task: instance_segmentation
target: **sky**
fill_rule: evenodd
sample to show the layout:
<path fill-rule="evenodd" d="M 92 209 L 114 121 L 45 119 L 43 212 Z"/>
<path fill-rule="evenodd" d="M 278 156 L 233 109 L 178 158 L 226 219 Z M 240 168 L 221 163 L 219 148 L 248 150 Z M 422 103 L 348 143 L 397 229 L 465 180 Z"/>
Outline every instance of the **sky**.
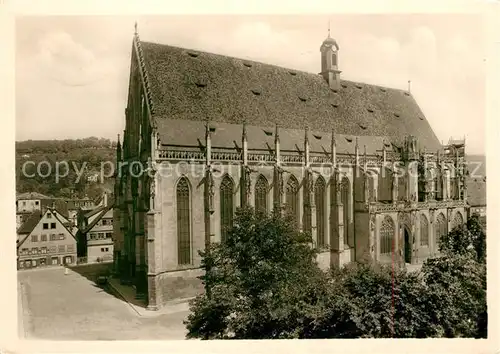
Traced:
<path fill-rule="evenodd" d="M 485 72 L 485 42 L 481 17 L 472 14 L 372 15 L 325 15 L 209 16 L 113 16 L 17 17 L 16 25 L 16 140 L 81 138 L 95 136 L 114 139 L 123 131 L 134 24 L 137 20 L 139 36 L 144 40 L 244 58 L 314 73 L 320 72 L 320 44 L 327 37 L 328 22 L 331 28 L 331 35 L 339 44 L 339 68 L 344 79 L 403 89 L 409 88 L 426 116 L 439 140 L 447 142 L 450 137 L 461 138 L 465 136 L 468 154 L 484 154 L 486 149 L 485 138 Z"/>

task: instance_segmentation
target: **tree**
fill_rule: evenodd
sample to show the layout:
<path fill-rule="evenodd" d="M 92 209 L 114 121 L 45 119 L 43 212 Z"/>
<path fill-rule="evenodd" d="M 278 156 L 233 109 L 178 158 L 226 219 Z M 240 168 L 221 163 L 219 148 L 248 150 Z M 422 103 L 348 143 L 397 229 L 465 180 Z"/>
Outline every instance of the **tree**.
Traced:
<path fill-rule="evenodd" d="M 207 291 L 195 299 L 191 305 L 192 314 L 187 319 L 188 338 L 212 339 L 217 338 L 296 338 L 302 336 L 301 330 L 314 321 L 317 305 L 326 294 L 327 276 L 315 263 L 315 251 L 311 246 L 312 241 L 309 236 L 296 230 L 292 219 L 276 216 L 256 215 L 252 209 L 242 209 L 237 212 L 233 227 L 229 232 L 225 242 L 211 246 L 208 252 L 201 252 L 203 259 L 202 266 L 206 272 L 201 278 Z"/>
<path fill-rule="evenodd" d="M 446 253 L 451 253 L 457 255 L 465 255 L 469 254 L 479 262 L 484 263 L 486 262 L 486 235 L 479 219 L 479 215 L 472 215 L 467 221 L 467 225 L 460 225 L 456 227 L 451 231 L 449 233 L 442 236 L 440 242 L 440 251 Z"/>

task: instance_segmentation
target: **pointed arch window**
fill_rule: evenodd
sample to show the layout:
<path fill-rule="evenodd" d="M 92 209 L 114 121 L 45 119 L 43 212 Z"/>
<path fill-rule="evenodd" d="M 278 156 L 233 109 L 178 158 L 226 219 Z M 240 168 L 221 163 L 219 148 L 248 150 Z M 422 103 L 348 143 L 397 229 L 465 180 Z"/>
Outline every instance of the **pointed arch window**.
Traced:
<path fill-rule="evenodd" d="M 292 216 L 295 222 L 298 227 L 298 213 L 299 209 L 298 200 L 298 193 L 299 185 L 297 180 L 292 174 L 287 182 L 286 191 L 286 209 L 288 214 Z"/>
<path fill-rule="evenodd" d="M 268 187 L 268 183 L 266 179 L 263 175 L 260 175 L 257 180 L 256 184 L 255 185 L 255 210 L 258 212 L 268 213 L 267 199 Z"/>
<path fill-rule="evenodd" d="M 190 193 L 189 184 L 187 178 L 183 177 L 179 181 L 176 188 L 177 210 L 177 229 L 178 251 L 178 265 L 191 264 L 191 230 Z"/>
<path fill-rule="evenodd" d="M 326 196 L 326 184 L 323 178 L 319 177 L 315 184 L 315 194 L 316 216 L 317 238 L 317 243 L 318 247 L 324 246 L 326 242 L 325 238 L 326 220 L 325 216 Z"/>
<path fill-rule="evenodd" d="M 454 218 L 453 224 L 453 228 L 455 228 L 463 225 L 464 223 L 464 221 L 461 213 L 457 211 Z"/>
<path fill-rule="evenodd" d="M 344 176 L 341 183 L 341 200 L 343 207 L 343 214 L 344 236 L 344 243 L 350 245 L 350 240 L 349 238 L 350 234 L 349 229 L 350 215 L 349 210 L 350 212 L 350 184 L 348 178 Z"/>
<path fill-rule="evenodd" d="M 429 246 L 429 224 L 426 216 L 422 214 L 420 217 L 420 245 L 423 246 Z"/>
<path fill-rule="evenodd" d="M 381 226 L 380 233 L 380 254 L 386 255 L 390 255 L 394 248 L 394 242 L 395 226 L 394 222 L 392 218 L 388 216 L 386 216 L 383 221 Z"/>
<path fill-rule="evenodd" d="M 438 249 L 440 242 L 441 238 L 447 234 L 447 222 L 445 217 L 441 212 L 436 219 L 435 228 L 435 240 L 436 246 Z"/>
<path fill-rule="evenodd" d="M 234 184 L 231 178 L 226 175 L 222 180 L 220 187 L 220 213 L 221 223 L 220 221 L 221 229 L 221 242 L 225 242 L 227 235 L 233 224 L 233 198 Z"/>

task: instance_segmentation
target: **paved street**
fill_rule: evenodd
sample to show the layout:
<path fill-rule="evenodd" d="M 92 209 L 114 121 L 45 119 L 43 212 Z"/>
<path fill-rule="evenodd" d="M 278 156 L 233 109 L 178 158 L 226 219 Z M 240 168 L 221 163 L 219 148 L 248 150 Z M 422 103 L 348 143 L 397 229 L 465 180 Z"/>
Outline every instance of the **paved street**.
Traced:
<path fill-rule="evenodd" d="M 23 315 L 22 322 L 26 339 L 71 340 L 126 340 L 141 339 L 145 340 L 162 339 L 184 339 L 186 331 L 182 321 L 188 316 L 188 311 L 183 310 L 179 312 L 164 314 L 154 317 L 141 317 L 137 315 L 128 303 L 96 286 L 92 281 L 70 269 L 68 276 L 64 274 L 64 267 L 22 271 L 18 272 L 18 283 L 20 291 L 20 306 L 19 313 Z"/>

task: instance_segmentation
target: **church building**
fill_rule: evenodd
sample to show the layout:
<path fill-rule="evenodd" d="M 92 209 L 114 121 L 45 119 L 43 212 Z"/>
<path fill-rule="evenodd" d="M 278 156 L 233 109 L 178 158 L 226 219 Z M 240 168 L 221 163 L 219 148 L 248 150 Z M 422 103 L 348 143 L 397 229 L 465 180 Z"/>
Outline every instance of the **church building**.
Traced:
<path fill-rule="evenodd" d="M 465 223 L 468 211 L 464 161 L 465 141 L 453 141 L 445 146 L 440 143 L 414 98 L 408 91 L 348 81 L 341 78 L 339 44 L 329 35 L 320 46 L 318 56 L 318 73 L 309 73 L 248 60 L 166 45 L 141 41 L 136 31 L 132 43 L 131 63 L 123 140 L 118 142 L 115 191 L 116 201 L 113 219 L 115 268 L 124 284 L 135 285 L 137 298 L 144 298 L 151 310 L 157 309 L 171 299 L 191 297 L 202 291 L 199 249 L 203 250 L 208 243 L 224 241 L 238 207 L 247 205 L 268 213 L 277 212 L 292 215 L 299 229 L 310 233 L 319 252 L 318 261 L 323 268 L 338 267 L 352 261 L 392 263 L 402 266 L 419 263 L 439 252 L 439 238 L 457 225 Z"/>

